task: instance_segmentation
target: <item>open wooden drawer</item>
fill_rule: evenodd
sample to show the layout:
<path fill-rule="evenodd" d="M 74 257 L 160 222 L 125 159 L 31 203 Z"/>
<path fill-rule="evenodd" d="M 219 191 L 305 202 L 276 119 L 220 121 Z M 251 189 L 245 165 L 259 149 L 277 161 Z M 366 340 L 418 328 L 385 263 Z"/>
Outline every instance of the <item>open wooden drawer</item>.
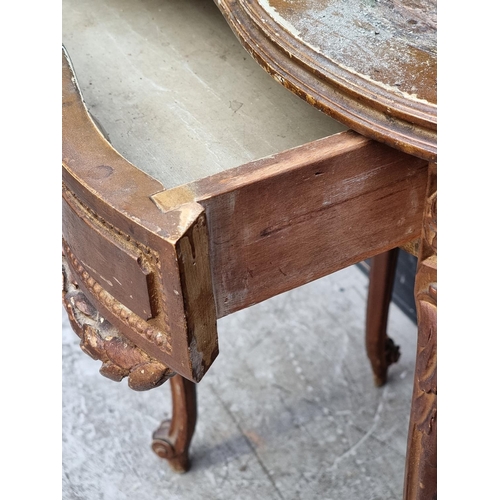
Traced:
<path fill-rule="evenodd" d="M 63 243 L 69 272 L 87 298 L 104 318 L 151 359 L 145 363 L 151 371 L 151 381 L 141 380 L 140 388 L 153 387 L 165 379 L 170 369 L 193 381 L 199 382 L 217 355 L 216 319 L 367 258 L 414 240 L 419 235 L 427 172 L 427 163 L 348 131 L 168 190 L 117 153 L 100 132 L 85 108 L 67 56 L 63 54 Z M 95 326 L 87 329 L 86 350 L 99 341 Z M 107 360 L 104 372 L 112 376 L 123 374 Z M 93 354 L 99 356 L 98 351 L 105 349 L 96 345 Z"/>

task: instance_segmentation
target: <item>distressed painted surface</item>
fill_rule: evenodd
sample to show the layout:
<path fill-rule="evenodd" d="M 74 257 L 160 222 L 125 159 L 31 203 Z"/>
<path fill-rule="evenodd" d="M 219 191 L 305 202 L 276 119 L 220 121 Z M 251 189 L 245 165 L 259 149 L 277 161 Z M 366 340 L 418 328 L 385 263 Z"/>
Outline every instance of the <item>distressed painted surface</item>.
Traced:
<path fill-rule="evenodd" d="M 359 3 L 331 1 L 327 3 L 302 0 L 296 2 L 261 0 L 218 0 L 219 7 L 243 45 L 267 72 L 277 81 L 307 102 L 361 134 L 423 159 L 435 161 L 437 154 L 436 134 L 437 106 L 427 94 L 419 93 L 417 89 L 435 89 L 435 55 L 422 51 L 419 64 L 411 58 L 415 48 L 408 40 L 394 47 L 385 47 L 379 44 L 381 31 L 371 32 L 371 12 L 359 8 Z M 398 38 L 394 33 L 408 34 L 400 26 L 404 19 L 418 22 L 406 13 L 395 20 L 381 16 L 386 22 L 387 31 L 394 31 L 389 38 L 391 43 Z M 426 26 L 431 42 L 417 46 L 418 51 L 431 46 L 434 26 Z M 334 17 L 343 9 L 347 9 L 349 15 Z M 409 10 L 398 4 L 398 10 Z M 413 33 L 414 28 L 410 27 L 407 31 Z M 433 67 L 434 73 L 426 71 Z"/>
<path fill-rule="evenodd" d="M 437 0 L 415 0 L 408 2 L 397 0 L 364 0 L 355 2 L 347 0 L 257 0 L 276 22 L 295 37 L 332 61 L 385 88 L 410 100 L 436 104 L 437 100 Z"/>

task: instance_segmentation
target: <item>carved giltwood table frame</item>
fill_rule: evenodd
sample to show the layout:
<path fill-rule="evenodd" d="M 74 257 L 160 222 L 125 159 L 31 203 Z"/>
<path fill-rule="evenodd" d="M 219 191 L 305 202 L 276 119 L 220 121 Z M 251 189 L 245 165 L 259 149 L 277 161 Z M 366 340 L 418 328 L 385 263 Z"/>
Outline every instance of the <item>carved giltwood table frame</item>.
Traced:
<path fill-rule="evenodd" d="M 216 319 L 370 257 L 375 257 L 374 273 L 391 274 L 390 250 L 402 246 L 418 248 L 419 260 L 415 292 L 419 324 L 417 361 L 408 444 L 405 498 L 431 498 L 435 495 L 436 409 L 437 213 L 435 107 L 380 88 L 339 65 L 334 72 L 331 63 L 283 26 L 279 1 L 271 9 L 268 2 L 220 1 L 219 6 L 237 35 L 256 60 L 282 84 L 353 129 L 172 189 L 164 189 L 161 183 L 134 167 L 111 146 L 86 110 L 67 53 L 63 52 L 63 302 L 84 351 L 102 362 L 101 373 L 115 381 L 128 377 L 130 388 L 147 391 L 171 379 L 174 408 L 173 422 L 163 424 L 154 435 L 153 449 L 177 470 L 188 469 L 188 450 L 196 420 L 196 394 L 193 382 L 199 382 L 218 354 Z M 377 384 L 382 384 L 394 350 L 387 350 L 384 317 L 366 341 Z M 378 294 L 371 290 L 371 301 Z"/>

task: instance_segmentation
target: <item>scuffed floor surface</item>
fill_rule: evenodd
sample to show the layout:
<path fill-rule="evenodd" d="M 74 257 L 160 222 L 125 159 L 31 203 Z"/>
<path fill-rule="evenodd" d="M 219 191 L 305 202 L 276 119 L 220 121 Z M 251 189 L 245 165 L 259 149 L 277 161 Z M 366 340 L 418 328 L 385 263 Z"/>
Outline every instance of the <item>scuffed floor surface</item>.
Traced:
<path fill-rule="evenodd" d="M 389 384 L 375 389 L 364 347 L 364 316 L 368 281 L 358 268 L 352 267 L 225 318 L 219 321 L 220 356 L 198 387 L 199 416 L 196 432 L 191 446 L 192 468 L 187 474 L 177 475 L 150 450 L 151 434 L 160 421 L 170 416 L 171 402 L 168 382 L 156 390 L 140 393 L 128 389 L 126 381 L 115 383 L 98 374 L 100 363 L 83 354 L 63 312 L 63 499 L 68 500 L 151 500 L 156 499 L 183 500 L 330 499 L 381 500 L 400 499 L 402 495 L 406 440 L 412 385 L 417 328 L 396 306 L 391 306 L 389 332 L 403 352 L 398 363 L 390 368 Z"/>

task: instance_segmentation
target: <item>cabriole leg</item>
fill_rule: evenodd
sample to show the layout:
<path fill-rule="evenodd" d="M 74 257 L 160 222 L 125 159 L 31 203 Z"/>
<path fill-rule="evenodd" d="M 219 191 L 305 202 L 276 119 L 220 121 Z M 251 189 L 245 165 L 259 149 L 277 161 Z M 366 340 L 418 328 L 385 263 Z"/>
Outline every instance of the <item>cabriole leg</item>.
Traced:
<path fill-rule="evenodd" d="M 387 378 L 387 370 L 389 365 L 398 361 L 400 355 L 399 347 L 395 345 L 392 339 L 387 336 L 387 325 L 389 308 L 393 287 L 398 254 L 398 248 L 373 256 L 371 263 L 366 320 L 366 351 L 372 367 L 375 386 L 385 385 Z"/>

